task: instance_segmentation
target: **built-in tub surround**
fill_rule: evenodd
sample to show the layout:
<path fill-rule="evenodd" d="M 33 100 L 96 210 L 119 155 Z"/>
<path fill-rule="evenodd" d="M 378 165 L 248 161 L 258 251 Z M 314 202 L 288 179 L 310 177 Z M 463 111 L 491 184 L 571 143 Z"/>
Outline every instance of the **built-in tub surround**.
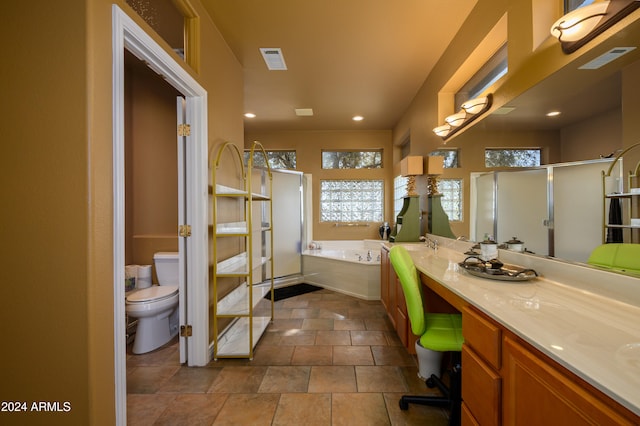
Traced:
<path fill-rule="evenodd" d="M 381 240 L 341 240 L 339 241 L 314 241 L 309 245 L 316 248 L 303 250 L 302 257 L 303 273 L 305 282 L 321 286 L 328 289 L 367 300 L 380 300 L 380 258 Z"/>
<path fill-rule="evenodd" d="M 501 261 L 535 269 L 540 274 L 539 278 L 524 282 L 512 282 L 496 281 L 472 276 L 457 265 L 466 257 L 459 242 L 440 238 L 438 251 L 419 245 L 412 245 L 410 252 L 420 272 L 441 284 L 447 289 L 486 314 L 560 364 L 635 413 L 640 415 L 640 325 L 640 278 L 611 273 L 584 266 L 501 250 L 499 256 Z"/>

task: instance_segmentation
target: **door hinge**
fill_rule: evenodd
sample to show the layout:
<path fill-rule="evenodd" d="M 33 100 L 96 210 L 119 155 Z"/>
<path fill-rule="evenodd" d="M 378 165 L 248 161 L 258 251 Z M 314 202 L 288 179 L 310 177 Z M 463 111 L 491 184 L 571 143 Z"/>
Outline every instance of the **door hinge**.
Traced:
<path fill-rule="evenodd" d="M 192 335 L 192 326 L 190 325 L 182 325 L 180 328 L 180 336 L 183 337 L 191 337 Z"/>
<path fill-rule="evenodd" d="M 190 136 L 190 125 L 188 124 L 182 124 L 178 125 L 178 136 L 184 137 L 185 136 Z"/>
<path fill-rule="evenodd" d="M 189 225 L 180 225 L 179 228 L 179 236 L 182 237 L 190 237 L 191 235 L 191 226 Z"/>

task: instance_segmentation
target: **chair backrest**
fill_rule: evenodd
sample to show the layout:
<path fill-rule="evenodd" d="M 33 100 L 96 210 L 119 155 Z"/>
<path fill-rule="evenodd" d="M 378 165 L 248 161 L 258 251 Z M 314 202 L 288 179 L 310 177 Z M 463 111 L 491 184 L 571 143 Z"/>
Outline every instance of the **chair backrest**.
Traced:
<path fill-rule="evenodd" d="M 611 243 L 598 246 L 592 252 L 587 262 L 592 265 L 635 274 L 640 274 L 640 244 L 618 243 Z"/>
<path fill-rule="evenodd" d="M 420 336 L 426 331 L 426 325 L 425 314 L 422 299 L 422 295 L 421 286 L 417 269 L 407 249 L 403 246 L 395 245 L 390 249 L 390 261 L 399 279 L 403 289 L 408 313 L 413 334 Z"/>

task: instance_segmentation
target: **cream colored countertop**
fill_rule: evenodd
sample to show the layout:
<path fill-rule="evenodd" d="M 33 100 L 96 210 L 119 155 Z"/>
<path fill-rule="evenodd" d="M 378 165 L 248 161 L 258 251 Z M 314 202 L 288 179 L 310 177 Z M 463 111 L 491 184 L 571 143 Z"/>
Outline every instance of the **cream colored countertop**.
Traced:
<path fill-rule="evenodd" d="M 640 309 L 633 296 L 640 294 L 640 279 L 627 277 L 554 261 L 515 257 L 501 251 L 500 259 L 504 262 L 534 268 L 542 276 L 531 281 L 519 282 L 496 281 L 472 276 L 457 264 L 466 258 L 461 251 L 442 247 L 435 251 L 422 244 L 402 244 L 408 247 L 418 270 L 440 283 L 452 292 L 504 326 L 562 365 L 635 413 L 640 415 Z M 599 285 L 609 287 L 599 295 L 593 291 Z M 517 264 L 514 259 L 523 261 Z M 557 281 L 558 277 L 566 281 Z"/>

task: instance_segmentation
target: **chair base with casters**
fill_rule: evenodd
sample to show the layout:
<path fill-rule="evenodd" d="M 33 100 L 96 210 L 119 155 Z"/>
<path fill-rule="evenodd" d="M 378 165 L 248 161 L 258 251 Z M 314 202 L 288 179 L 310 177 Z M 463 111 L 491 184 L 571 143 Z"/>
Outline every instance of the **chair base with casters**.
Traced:
<path fill-rule="evenodd" d="M 462 334 L 462 320 L 460 314 L 428 313 L 424 311 L 422 289 L 418 272 L 408 251 L 402 245 L 394 245 L 390 251 L 390 260 L 401 284 L 405 298 L 412 334 L 419 336 L 419 346 L 427 351 L 418 355 L 419 359 L 426 360 L 430 365 L 418 367 L 422 375 L 430 374 L 425 383 L 431 388 L 437 387 L 444 396 L 406 395 L 401 397 L 399 404 L 401 410 L 407 410 L 410 404 L 415 404 L 446 407 L 450 409 L 449 425 L 460 425 L 461 393 L 461 349 L 464 340 Z M 444 353 L 450 353 L 453 367 L 448 370 L 449 378 L 449 388 L 443 383 L 439 376 L 440 369 L 435 360 L 433 352 Z"/>
<path fill-rule="evenodd" d="M 403 395 L 399 401 L 399 406 L 401 410 L 408 410 L 410 404 L 445 407 L 449 409 L 450 413 L 449 422 L 450 425 L 459 425 L 461 420 L 460 417 L 461 404 L 462 400 L 461 395 L 461 357 L 459 352 L 452 352 L 452 368 L 447 371 L 449 375 L 449 388 L 444 384 L 440 377 L 435 374 L 433 374 L 425 380 L 427 387 L 432 388 L 438 387 L 443 396 L 411 395 Z"/>

